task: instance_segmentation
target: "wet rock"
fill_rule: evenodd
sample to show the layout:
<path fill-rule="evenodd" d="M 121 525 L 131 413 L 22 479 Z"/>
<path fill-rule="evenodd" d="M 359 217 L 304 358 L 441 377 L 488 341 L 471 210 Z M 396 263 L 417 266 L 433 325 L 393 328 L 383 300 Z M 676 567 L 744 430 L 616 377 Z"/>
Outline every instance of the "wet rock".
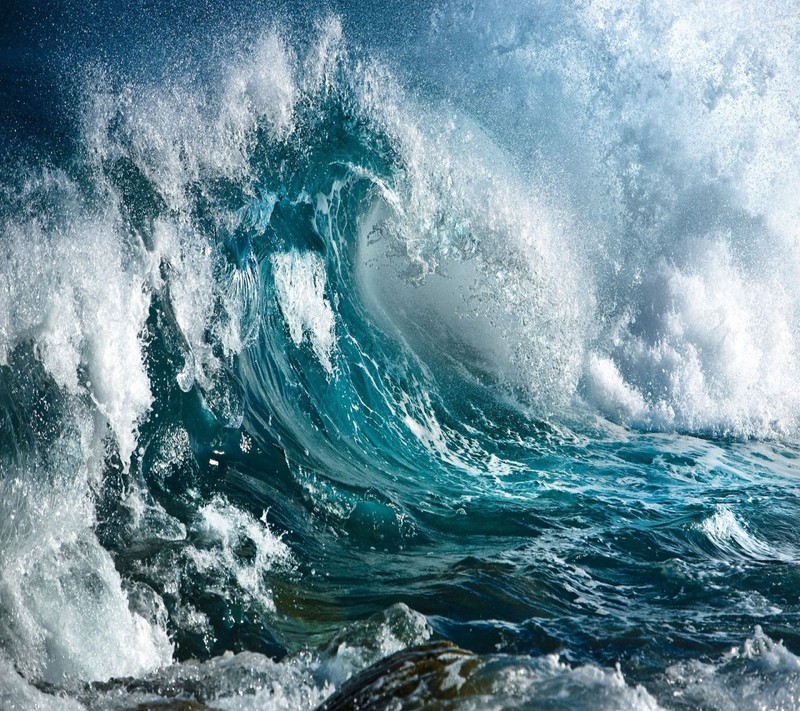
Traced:
<path fill-rule="evenodd" d="M 465 682 L 480 663 L 477 656 L 446 641 L 432 643 L 406 649 L 384 658 L 345 682 L 342 687 L 319 706 L 316 711 L 370 710 L 423 708 L 432 702 L 452 700 L 458 697 Z"/>

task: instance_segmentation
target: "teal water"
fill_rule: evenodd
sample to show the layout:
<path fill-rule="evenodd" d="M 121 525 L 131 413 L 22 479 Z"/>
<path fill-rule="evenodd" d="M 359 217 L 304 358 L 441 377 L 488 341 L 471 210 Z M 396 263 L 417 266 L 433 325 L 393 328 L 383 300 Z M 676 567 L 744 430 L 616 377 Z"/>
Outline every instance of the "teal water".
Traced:
<path fill-rule="evenodd" d="M 398 708 L 800 708 L 799 574 L 800 244 L 797 8 L 783 4 L 433 3 L 409 7 L 370 4 L 134 5 L 53 3 L 7 10 L 0 57 L 0 138 L 0 707 L 12 709 L 126 709 L 178 699 L 226 709 L 313 708 L 371 663 L 407 647 L 445 639 L 475 655 L 448 668 L 442 699 L 431 687 L 395 700 Z"/>

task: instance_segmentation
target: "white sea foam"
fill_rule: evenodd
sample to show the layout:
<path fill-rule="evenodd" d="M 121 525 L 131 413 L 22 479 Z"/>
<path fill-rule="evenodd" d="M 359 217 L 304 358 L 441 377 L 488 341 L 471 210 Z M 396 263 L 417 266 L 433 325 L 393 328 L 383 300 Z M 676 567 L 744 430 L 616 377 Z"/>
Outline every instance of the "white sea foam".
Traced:
<path fill-rule="evenodd" d="M 225 87 L 219 121 L 226 128 L 233 146 L 240 148 L 251 139 L 247 134 L 265 121 L 269 127 L 274 138 L 278 140 L 284 139 L 294 130 L 294 109 L 298 96 L 294 66 L 296 62 L 290 50 L 276 32 L 267 32 L 237 61 L 232 62 L 225 78 Z"/>
<path fill-rule="evenodd" d="M 639 711 L 656 711 L 662 708 L 643 686 L 629 686 L 620 670 L 603 669 L 593 665 L 572 666 L 559 659 L 558 655 L 547 655 L 535 660 L 514 664 L 513 658 L 507 660 L 508 666 L 500 672 L 493 684 L 492 695 L 482 698 L 475 703 L 464 704 L 466 708 L 487 708 L 502 709 L 528 702 L 545 705 L 549 701 L 555 708 L 632 709 Z"/>
<path fill-rule="evenodd" d="M 787 563 L 793 563 L 797 560 L 796 556 L 766 542 L 751 533 L 729 507 L 720 505 L 715 513 L 701 522 L 698 527 L 709 539 L 726 554 L 741 557 L 756 561 L 779 561 Z"/>
<path fill-rule="evenodd" d="M 76 679 L 103 679 L 122 674 L 140 674 L 170 661 L 172 652 L 158 600 L 152 600 L 148 609 L 134 610 L 109 553 L 100 546 L 93 532 L 94 514 L 89 485 L 92 476 L 85 463 L 86 452 L 81 449 L 79 437 L 63 435 L 53 443 L 47 459 L 54 472 L 42 463 L 17 463 L 12 474 L 5 466 L 0 471 L 0 511 L 3 524 L 0 531 L 0 643 L 24 677 L 62 685 Z"/>
<path fill-rule="evenodd" d="M 436 415 L 428 393 L 423 391 L 417 400 L 412 400 L 405 392 L 399 404 L 397 415 L 402 417 L 403 424 L 426 450 L 442 461 L 469 474 L 479 475 L 487 473 L 495 478 L 524 469 L 524 465 L 510 460 L 500 458 L 485 451 L 480 442 L 442 425 Z"/>
<path fill-rule="evenodd" d="M 449 107 L 421 106 L 400 92 L 394 83 L 372 67 L 359 87 L 359 100 L 377 126 L 388 133 L 402 161 L 402 170 L 391 183 L 375 180 L 377 200 L 361 227 L 358 282 L 379 323 L 387 319 L 426 359 L 444 357 L 498 379 L 502 385 L 522 389 L 545 412 L 568 402 L 579 380 L 592 297 L 587 287 L 588 276 L 574 238 L 547 184 L 518 172 L 512 159 L 475 123 Z"/>
<path fill-rule="evenodd" d="M 31 348 L 39 362 L 27 366 L 41 373 L 41 383 L 18 372 L 21 389 L 53 387 L 60 392 L 57 407 L 48 404 L 46 392 L 24 392 L 25 401 L 35 404 L 22 421 L 19 437 L 31 445 L 0 465 L 2 524 L 0 560 L 0 601 L 3 648 L 26 677 L 61 683 L 70 678 L 104 679 L 116 674 L 139 674 L 171 659 L 172 646 L 162 625 L 152 624 L 132 609 L 110 556 L 95 539 L 92 488 L 99 479 L 108 434 L 112 434 L 123 467 L 127 467 L 137 439 L 137 427 L 151 405 L 150 383 L 145 368 L 141 335 L 150 301 L 144 273 L 124 243 L 113 202 L 101 211 L 89 212 L 83 206 L 76 186 L 65 174 L 47 171 L 28 178 L 18 198 L 19 204 L 33 202 L 47 207 L 38 215 L 21 210 L 2 225 L 4 258 L 0 275 L 5 288 L 0 291 L 0 353 L 10 378 L 15 349 Z"/>
<path fill-rule="evenodd" d="M 713 708 L 722 711 L 745 711 L 763 709 L 783 709 L 790 710 L 800 708 L 800 659 L 785 647 L 784 643 L 769 638 L 758 625 L 752 637 L 713 661 L 694 661 L 678 663 L 668 668 L 665 675 L 666 691 L 679 703 L 693 707 Z"/>
<path fill-rule="evenodd" d="M 786 160 L 800 150 L 796 94 L 800 67 L 794 47 L 798 26 L 797 14 L 780 5 L 729 2 L 693 4 L 666 2 L 653 5 L 592 2 L 579 13 L 585 52 L 573 53 L 566 86 L 599 123 L 597 149 L 612 149 L 616 155 L 597 169 L 603 185 L 611 188 L 599 197 L 613 210 L 602 223 L 605 253 L 617 253 L 607 277 L 619 301 L 611 310 L 624 320 L 603 337 L 605 353 L 590 361 L 586 377 L 587 391 L 605 413 L 623 422 L 645 427 L 759 436 L 796 434 L 800 402 L 796 381 L 799 326 L 798 299 L 797 202 L 785 198 L 800 189 L 797 161 Z M 596 72 L 598 55 L 605 57 L 613 77 L 612 84 L 600 84 Z M 613 381 L 619 374 L 627 387 L 614 389 Z"/>
<path fill-rule="evenodd" d="M 428 127 L 444 139 L 450 111 L 433 112 L 418 126 L 420 153 L 434 160 L 409 163 L 420 171 L 420 195 L 411 212 L 436 216 L 424 200 L 448 206 L 449 214 L 437 222 L 452 236 L 466 201 L 479 244 L 492 242 L 519 255 L 520 245 L 482 226 L 508 224 L 515 235 L 533 235 L 539 266 L 531 277 L 509 257 L 502 281 L 482 263 L 487 290 L 481 308 L 486 315 L 506 303 L 521 323 L 520 338 L 527 357 L 515 360 L 536 398 L 547 392 L 548 379 L 569 390 L 574 382 L 566 352 L 579 358 L 580 395 L 607 417 L 639 428 L 762 437 L 797 435 L 800 398 L 796 378 L 800 332 L 798 202 L 791 197 L 800 191 L 798 93 L 800 66 L 796 49 L 799 14 L 782 3 L 627 3 L 599 0 L 576 7 L 555 3 L 522 5 L 511 12 L 502 2 L 437 7 L 411 61 L 416 71 L 462 100 L 491 130 L 492 140 L 511 153 L 526 179 L 521 181 L 506 167 L 496 146 L 483 154 L 467 142 L 427 146 L 423 138 Z M 421 222 L 411 256 L 433 264 L 447 253 L 434 227 Z M 490 187 L 473 202 L 457 167 L 460 153 L 473 158 L 472 175 L 484 175 Z M 527 207 L 506 185 L 518 186 L 526 182 L 533 199 Z M 556 269 L 547 281 L 560 246 L 574 272 Z M 450 180 L 460 193 L 453 198 L 444 187 Z M 547 222 L 562 225 L 548 236 Z M 574 299 L 574 292 L 586 291 L 588 298 Z M 407 128 L 403 142 L 415 145 Z M 508 209 L 517 220 L 504 221 Z"/>
<path fill-rule="evenodd" d="M 202 575 L 208 586 L 224 594 L 229 578 L 266 611 L 274 611 L 274 604 L 268 578 L 270 571 L 281 570 L 288 571 L 294 567 L 294 558 L 287 544 L 271 530 L 266 521 L 266 512 L 259 520 L 217 496 L 199 510 L 198 532 L 202 537 L 204 547 L 189 547 L 185 554 Z M 242 559 L 239 549 L 245 545 L 251 545 L 255 551 L 249 559 Z"/>
<path fill-rule="evenodd" d="M 345 680 L 386 655 L 412 645 L 420 644 L 429 639 L 431 631 L 424 617 L 401 603 L 367 620 L 346 625 L 324 648 L 302 650 L 277 663 L 264 655 L 252 653 L 227 654 L 202 662 L 192 660 L 167 667 L 139 681 L 134 689 L 127 689 L 121 684 L 99 693 L 91 706 L 106 709 L 129 709 L 133 705 L 143 703 L 159 704 L 171 700 L 163 694 L 179 689 L 188 689 L 211 707 L 231 711 L 291 711 L 316 707 Z M 54 705 L 54 711 L 60 711 L 61 707 Z M 65 706 L 70 711 L 79 707 Z"/>
<path fill-rule="evenodd" d="M 123 87 L 121 91 L 107 92 L 101 72 L 90 75 L 89 102 L 83 121 L 84 146 L 99 199 L 86 200 L 86 191 L 65 174 L 47 169 L 26 175 L 10 199 L 21 209 L 8 215 L 2 226 L 3 258 L 0 279 L 0 365 L 8 364 L 16 348 L 32 347 L 44 373 L 67 398 L 61 412 L 40 413 L 48 422 L 50 443 L 37 442 L 2 469 L 0 604 L 3 610 L 2 645 L 26 677 L 57 683 L 141 674 L 171 660 L 171 649 L 160 610 L 136 611 L 113 564 L 95 537 L 92 492 L 100 477 L 111 437 L 124 469 L 129 466 L 141 423 L 153 402 L 145 362 L 144 329 L 154 291 L 164 299 L 185 342 L 185 367 L 179 382 L 187 391 L 197 382 L 204 390 L 205 400 L 235 423 L 242 419 L 217 386 L 224 373 L 209 338 L 221 342 L 225 356 L 241 351 L 254 327 L 245 321 L 254 282 L 251 264 L 219 273 L 211 242 L 190 228 L 188 187 L 202 177 L 247 179 L 247 153 L 257 126 L 267 124 L 277 138 L 291 133 L 294 93 L 290 55 L 276 35 L 267 33 L 243 62 L 232 62 L 222 81 L 221 98 L 212 111 L 188 87 Z M 144 176 L 155 189 L 154 204 L 166 206 L 170 214 L 143 226 L 146 236 L 130 229 L 123 212 L 123 192 L 105 172 L 118 161 Z M 158 506 L 131 491 L 127 501 L 136 535 L 152 540 L 183 540 L 186 529 Z M 213 213 L 222 225 L 236 224 L 236 210 Z M 263 540 L 257 539 L 258 565 L 265 564 Z M 248 580 L 250 592 L 259 593 L 257 580 Z M 236 573 L 247 588 L 247 569 Z"/>
<path fill-rule="evenodd" d="M 800 392 L 794 387 L 792 374 L 796 368 L 794 303 L 773 276 L 756 281 L 735 264 L 727 239 L 712 243 L 684 268 L 665 262 L 648 278 L 644 290 L 649 313 L 630 316 L 615 336 L 616 342 L 608 356 L 591 355 L 585 380 L 587 393 L 604 412 L 625 423 L 648 428 L 714 432 L 763 436 L 793 433 L 800 410 Z"/>
<path fill-rule="evenodd" d="M 45 693 L 31 685 L 22 678 L 9 660 L 0 657 L 0 706 L 6 711 L 85 711 L 85 706 L 72 699 Z"/>
<path fill-rule="evenodd" d="M 104 214 L 88 215 L 81 207 L 76 186 L 62 173 L 47 173 L 29 180 L 19 200 L 45 200 L 53 213 L 58 214 L 56 226 L 47 225 L 54 215 L 21 215 L 3 224 L 3 248 L 5 256 L 1 277 L 6 285 L 0 294 L 0 363 L 7 363 L 9 353 L 21 343 L 32 342 L 49 376 L 72 395 L 88 394 L 116 436 L 122 461 L 126 464 L 135 444 L 137 423 L 150 407 L 151 395 L 143 361 L 141 335 L 149 304 L 144 275 L 130 259 L 120 235 L 118 218 L 113 209 Z M 79 382 L 79 368 L 86 367 L 86 382 Z"/>
<path fill-rule="evenodd" d="M 301 253 L 294 250 L 286 253 L 279 253 L 272 256 L 272 264 L 277 298 L 292 340 L 296 346 L 301 346 L 307 338 L 315 355 L 328 374 L 333 373 L 332 357 L 335 344 L 335 318 L 329 300 L 325 294 L 326 281 L 324 264 L 320 256 L 312 252 Z"/>

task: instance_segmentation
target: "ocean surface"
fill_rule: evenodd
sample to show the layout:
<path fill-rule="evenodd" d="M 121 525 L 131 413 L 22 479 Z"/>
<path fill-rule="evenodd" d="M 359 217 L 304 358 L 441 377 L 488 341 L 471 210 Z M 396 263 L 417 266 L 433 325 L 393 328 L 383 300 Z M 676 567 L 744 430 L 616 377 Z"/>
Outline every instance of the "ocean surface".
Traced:
<path fill-rule="evenodd" d="M 467 0 L 379 1 L 25 0 L 0 6 L 0 709 L 29 711 L 125 710 L 191 701 L 224 710 L 311 709 L 361 688 L 369 707 L 444 709 L 800 709 L 800 4 L 795 0 Z M 409 647 L 409 652 L 360 675 L 369 665 Z"/>

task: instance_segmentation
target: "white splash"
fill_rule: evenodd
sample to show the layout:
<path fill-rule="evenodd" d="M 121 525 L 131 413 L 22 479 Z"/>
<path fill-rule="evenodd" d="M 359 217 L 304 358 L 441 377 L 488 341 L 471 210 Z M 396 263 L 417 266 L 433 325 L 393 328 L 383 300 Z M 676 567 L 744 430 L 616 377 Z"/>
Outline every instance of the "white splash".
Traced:
<path fill-rule="evenodd" d="M 335 318 L 329 301 L 325 294 L 326 277 L 324 264 L 322 258 L 314 252 L 300 252 L 292 250 L 285 253 L 274 254 L 271 259 L 273 268 L 277 299 L 293 342 L 298 348 L 307 340 L 310 344 L 315 355 L 328 374 L 334 372 L 331 360 L 335 344 Z"/>

